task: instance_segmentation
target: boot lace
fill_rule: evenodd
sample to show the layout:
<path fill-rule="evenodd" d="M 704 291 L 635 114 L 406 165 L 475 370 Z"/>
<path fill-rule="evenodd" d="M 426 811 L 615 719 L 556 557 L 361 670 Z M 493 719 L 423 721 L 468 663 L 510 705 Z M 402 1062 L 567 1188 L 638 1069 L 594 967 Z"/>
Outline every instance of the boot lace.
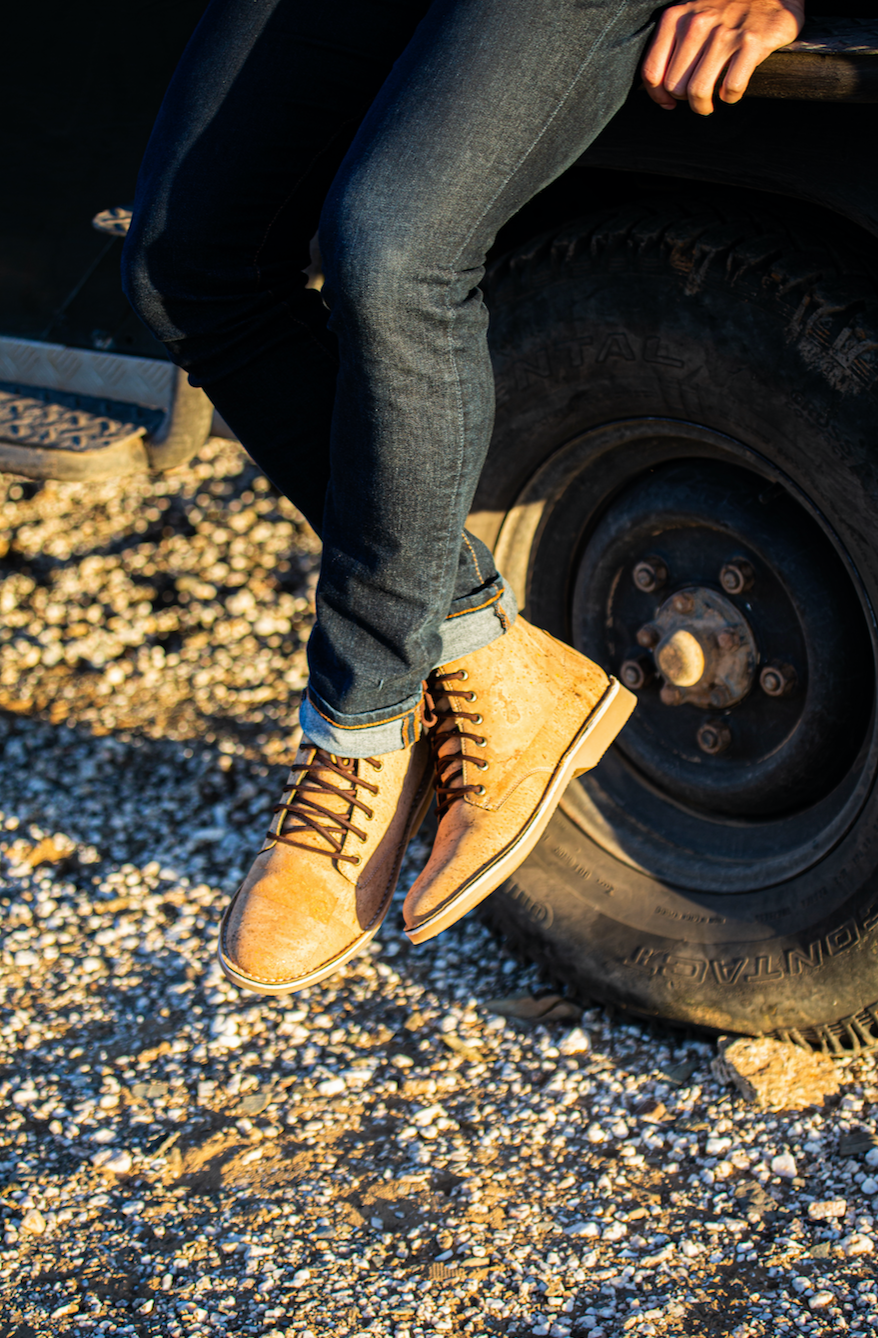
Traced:
<path fill-rule="evenodd" d="M 483 718 L 478 712 L 463 709 L 455 704 L 455 698 L 473 704 L 477 699 L 475 692 L 448 686 L 455 681 L 465 681 L 469 677 L 464 669 L 445 673 L 432 673 L 425 685 L 423 722 L 429 733 L 435 779 L 437 802 L 437 816 L 441 819 L 453 803 L 470 793 L 483 796 L 486 791 L 482 784 L 463 784 L 463 764 L 468 761 L 482 770 L 487 770 L 488 761 L 464 752 L 464 740 L 469 740 L 481 749 L 487 746 L 487 738 L 462 728 L 463 722 L 479 725 Z M 449 750 L 440 756 L 440 750 L 452 739 L 460 744 L 457 750 Z M 441 709 L 437 702 L 443 698 L 448 708 Z"/>
<path fill-rule="evenodd" d="M 368 837 L 351 819 L 324 808 L 318 801 L 332 795 L 341 797 L 354 809 L 360 809 L 370 820 L 375 812 L 357 796 L 358 787 L 376 796 L 380 787 L 355 774 L 356 760 L 335 757 L 319 747 L 310 763 L 293 763 L 292 771 L 305 771 L 299 782 L 292 781 L 295 788 L 289 802 L 276 805 L 274 812 L 287 814 L 279 822 L 277 832 L 269 831 L 268 839 L 355 864 L 361 863 L 361 856 L 341 853 L 347 833 L 352 833 L 364 842 Z M 328 843 L 326 849 L 292 839 L 293 835 L 314 832 Z M 378 772 L 384 764 L 376 758 L 365 758 L 365 762 Z M 350 789 L 340 788 L 339 781 L 350 782 Z"/>

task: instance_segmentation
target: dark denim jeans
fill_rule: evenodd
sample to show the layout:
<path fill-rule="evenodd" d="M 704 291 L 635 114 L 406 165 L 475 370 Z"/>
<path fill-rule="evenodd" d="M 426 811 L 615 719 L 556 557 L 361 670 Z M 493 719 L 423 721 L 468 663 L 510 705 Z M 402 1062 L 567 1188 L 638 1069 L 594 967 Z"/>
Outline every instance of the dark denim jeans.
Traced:
<path fill-rule="evenodd" d="M 196 383 L 202 384 L 255 460 L 315 525 L 324 543 L 315 628 L 309 646 L 310 686 L 300 715 L 306 732 L 316 743 L 348 756 L 377 755 L 404 745 L 416 733 L 422 681 L 434 666 L 481 648 L 509 627 L 516 610 L 487 548 L 463 529 L 489 443 L 493 419 L 493 382 L 486 341 L 487 315 L 479 288 L 485 257 L 500 227 L 528 200 L 570 166 L 617 110 L 631 86 L 651 27 L 652 0 L 298 0 L 212 0 L 175 74 L 145 155 L 124 262 L 125 289 L 142 318 Z M 319 218 L 330 318 L 316 293 L 304 291 L 301 272 Z"/>

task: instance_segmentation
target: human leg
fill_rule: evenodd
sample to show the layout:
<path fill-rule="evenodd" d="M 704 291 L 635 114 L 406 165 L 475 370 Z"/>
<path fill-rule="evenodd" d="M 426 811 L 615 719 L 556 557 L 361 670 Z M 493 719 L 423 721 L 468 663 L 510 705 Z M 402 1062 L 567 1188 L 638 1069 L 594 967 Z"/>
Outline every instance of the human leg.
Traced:
<path fill-rule="evenodd" d="M 320 224 L 327 298 L 340 353 L 317 623 L 309 648 L 310 684 L 301 715 L 308 730 L 322 745 L 358 755 L 401 745 L 404 730 L 414 729 L 426 670 L 487 643 L 513 621 L 501 605 L 502 582 L 488 554 L 476 548 L 470 591 L 460 594 L 461 535 L 489 441 L 493 415 L 493 384 L 486 340 L 487 315 L 478 289 L 486 254 L 500 226 L 525 202 L 573 163 L 627 95 L 649 30 L 650 3 L 583 4 L 573 0 L 435 0 L 363 122 L 327 198 Z"/>
<path fill-rule="evenodd" d="M 337 366 L 336 340 L 326 330 L 326 310 L 316 292 L 305 290 L 302 272 L 327 189 L 364 114 L 427 6 L 427 0 L 326 0 L 318 6 L 287 0 L 215 0 L 207 8 L 169 86 L 141 167 L 132 225 L 123 255 L 123 282 L 131 302 L 172 359 L 208 392 L 253 457 L 320 531 L 329 469 L 329 436 Z"/>

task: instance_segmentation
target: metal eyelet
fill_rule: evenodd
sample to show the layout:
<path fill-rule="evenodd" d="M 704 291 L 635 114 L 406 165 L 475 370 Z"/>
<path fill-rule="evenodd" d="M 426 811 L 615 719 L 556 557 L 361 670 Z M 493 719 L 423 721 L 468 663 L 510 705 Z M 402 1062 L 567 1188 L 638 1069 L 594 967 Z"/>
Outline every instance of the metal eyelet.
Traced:
<path fill-rule="evenodd" d="M 475 762 L 478 768 L 483 771 L 487 770 L 490 764 L 487 760 L 483 760 L 485 761 Z"/>
<path fill-rule="evenodd" d="M 465 681 L 468 679 L 468 672 L 465 670 L 459 670 L 457 673 L 458 680 Z"/>
<path fill-rule="evenodd" d="M 376 761 L 372 760 L 371 764 L 374 770 L 379 771 L 383 770 L 384 765 L 383 761 Z"/>
<path fill-rule="evenodd" d="M 350 856 L 350 862 L 357 865 L 361 863 L 361 856 Z"/>
<path fill-rule="evenodd" d="M 484 786 L 480 785 L 476 788 L 476 794 L 480 796 L 484 796 L 486 794 L 486 790 Z"/>
<path fill-rule="evenodd" d="M 464 694 L 466 700 L 470 702 L 474 702 L 477 700 L 477 696 L 474 691 L 470 691 Z"/>
<path fill-rule="evenodd" d="M 472 723 L 477 724 L 483 723 L 484 718 L 481 714 L 477 713 L 473 718 Z"/>
<path fill-rule="evenodd" d="M 475 739 L 476 745 L 482 748 L 487 746 L 487 739 L 483 736 Z"/>

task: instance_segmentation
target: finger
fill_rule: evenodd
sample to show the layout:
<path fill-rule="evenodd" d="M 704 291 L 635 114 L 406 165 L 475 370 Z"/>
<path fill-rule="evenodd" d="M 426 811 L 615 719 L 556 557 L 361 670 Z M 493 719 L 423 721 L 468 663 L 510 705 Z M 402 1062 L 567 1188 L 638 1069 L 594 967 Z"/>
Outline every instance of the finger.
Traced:
<path fill-rule="evenodd" d="M 718 91 L 721 100 L 730 104 L 738 102 L 743 96 L 755 69 L 770 52 L 765 49 L 766 44 L 761 42 L 756 45 L 744 41 L 730 62 Z"/>
<path fill-rule="evenodd" d="M 687 82 L 686 93 L 689 104 L 693 111 L 700 115 L 710 115 L 714 109 L 713 99 L 717 84 L 734 53 L 734 42 L 729 34 L 715 34 L 704 49 Z"/>
<path fill-rule="evenodd" d="M 716 33 L 713 25 L 714 21 L 707 14 L 691 14 L 678 31 L 678 39 L 665 71 L 664 89 L 678 100 L 687 100 L 690 82 L 701 61 L 716 39 Z"/>
<path fill-rule="evenodd" d="M 672 110 L 677 106 L 677 101 L 660 83 L 657 87 L 644 83 L 645 90 L 651 99 L 658 105 L 665 109 Z"/>
<path fill-rule="evenodd" d="M 680 16 L 675 16 L 674 10 L 666 10 L 658 25 L 642 62 L 641 75 L 648 90 L 660 87 L 664 82 L 666 70 L 677 40 L 677 24 Z"/>

